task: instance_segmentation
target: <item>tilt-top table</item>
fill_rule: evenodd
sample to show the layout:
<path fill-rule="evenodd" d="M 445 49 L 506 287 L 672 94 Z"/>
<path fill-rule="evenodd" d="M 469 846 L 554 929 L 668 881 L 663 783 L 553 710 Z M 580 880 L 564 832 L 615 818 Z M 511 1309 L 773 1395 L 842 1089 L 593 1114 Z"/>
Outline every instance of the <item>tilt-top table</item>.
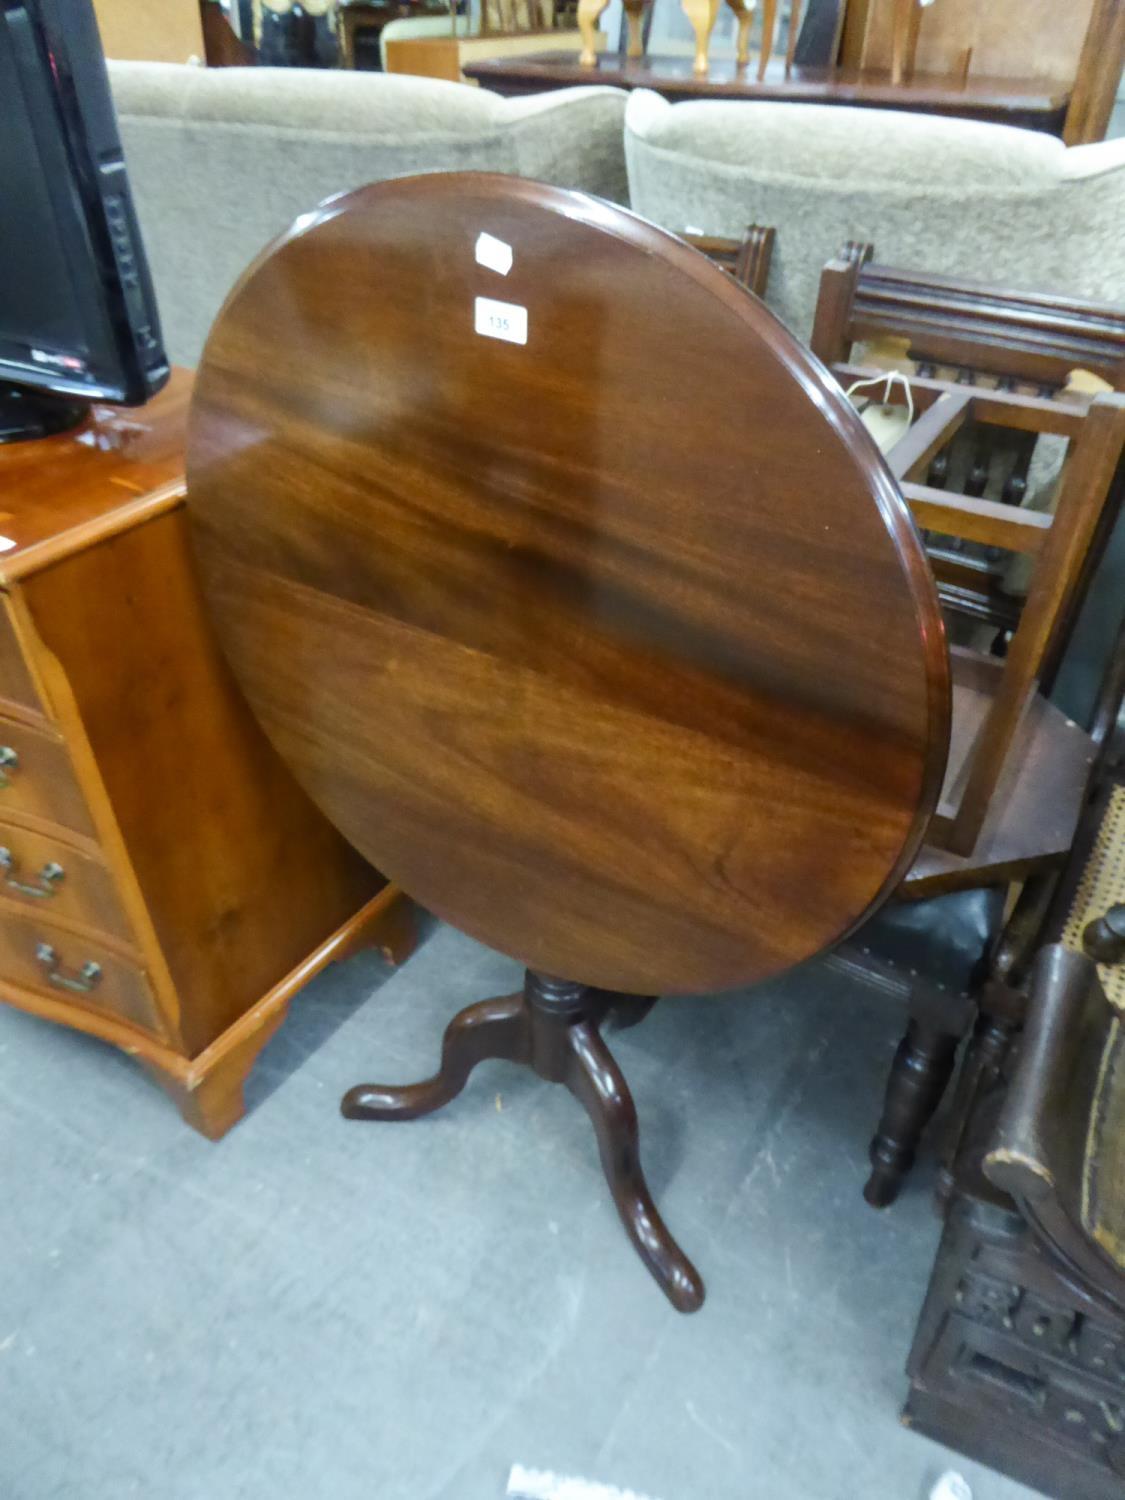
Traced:
<path fill-rule="evenodd" d="M 940 787 L 948 739 L 949 671 L 936 590 L 898 488 L 836 384 L 759 302 L 695 250 L 622 209 L 584 195 L 503 176 L 438 174 L 387 182 L 325 202 L 248 270 L 214 326 L 196 383 L 189 451 L 189 502 L 206 594 L 231 663 L 267 733 L 314 800 L 368 858 L 432 911 L 527 966 L 523 993 L 469 1007 L 447 1029 L 439 1075 L 414 1087 L 359 1086 L 343 1100 L 352 1118 L 407 1119 L 451 1101 L 482 1058 L 505 1057 L 567 1086 L 590 1112 L 620 1216 L 640 1255 L 677 1308 L 698 1307 L 703 1284 L 660 1220 L 640 1171 L 634 1104 L 597 1027 L 615 997 L 735 988 L 778 973 L 838 941 L 896 886 L 917 850 Z"/>

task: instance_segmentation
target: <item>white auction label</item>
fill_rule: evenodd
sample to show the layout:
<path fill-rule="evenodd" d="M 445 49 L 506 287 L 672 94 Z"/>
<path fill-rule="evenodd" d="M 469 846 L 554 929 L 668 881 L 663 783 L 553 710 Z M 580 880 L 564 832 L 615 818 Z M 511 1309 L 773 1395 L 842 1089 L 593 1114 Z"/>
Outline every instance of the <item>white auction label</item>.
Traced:
<path fill-rule="evenodd" d="M 477 334 L 522 345 L 528 342 L 528 310 L 523 306 L 478 296 L 474 304 L 474 326 Z"/>

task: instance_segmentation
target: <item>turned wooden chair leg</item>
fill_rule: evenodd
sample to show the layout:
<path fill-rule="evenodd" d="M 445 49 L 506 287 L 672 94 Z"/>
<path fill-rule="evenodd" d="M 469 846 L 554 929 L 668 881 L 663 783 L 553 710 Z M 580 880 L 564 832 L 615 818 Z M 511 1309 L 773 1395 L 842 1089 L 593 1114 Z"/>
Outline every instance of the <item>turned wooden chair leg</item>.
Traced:
<path fill-rule="evenodd" d="M 942 1144 L 940 1170 L 935 1195 L 938 1207 L 943 1213 L 948 1207 L 954 1193 L 956 1162 L 965 1131 L 972 1119 L 981 1096 L 1000 1076 L 1009 1055 L 1014 1037 L 1019 1033 L 1019 1023 L 1010 1017 L 981 1009 L 962 1063 L 949 1113 L 949 1130 Z"/>
<path fill-rule="evenodd" d="M 404 1087 L 365 1083 L 348 1090 L 341 1102 L 341 1112 L 346 1118 L 368 1120 L 409 1120 L 433 1112 L 456 1098 L 463 1090 L 473 1069 L 483 1060 L 502 1059 L 525 1063 L 529 1061 L 529 1028 L 522 993 L 479 1002 L 458 1014 L 445 1030 L 439 1071 L 429 1080 Z"/>
<path fill-rule="evenodd" d="M 580 65 L 591 68 L 596 66 L 599 31 L 598 21 L 608 4 L 608 0 L 579 0 L 577 12 L 577 21 L 582 41 L 582 48 L 579 60 Z"/>
<path fill-rule="evenodd" d="M 688 1313 L 701 1307 L 705 1294 L 702 1278 L 668 1231 L 649 1192 L 640 1163 L 638 1127 L 634 1101 L 619 1067 L 592 1022 L 581 1022 L 569 1028 L 567 1038 L 571 1061 L 563 1080 L 570 1091 L 584 1106 L 594 1127 L 606 1178 L 624 1228 L 645 1265 L 677 1310 Z"/>
<path fill-rule="evenodd" d="M 627 58 L 640 59 L 644 54 L 644 29 L 645 7 L 649 0 L 623 0 L 627 24 Z"/>
<path fill-rule="evenodd" d="M 874 1207 L 885 1207 L 894 1201 L 913 1162 L 922 1134 L 936 1110 L 950 1080 L 960 1036 L 913 1017 L 895 1055 L 885 1097 L 882 1115 L 870 1148 L 872 1171 L 863 1192 L 866 1200 Z"/>
<path fill-rule="evenodd" d="M 764 80 L 772 53 L 776 28 L 777 0 L 763 0 L 762 11 L 759 66 L 757 74 L 759 81 Z"/>
<path fill-rule="evenodd" d="M 693 64 L 693 71 L 696 75 L 703 76 L 707 74 L 709 66 L 709 47 L 710 39 L 717 17 L 719 0 L 681 0 L 681 8 L 693 30 L 695 38 L 695 54 Z"/>
<path fill-rule="evenodd" d="M 736 51 L 736 63 L 739 68 L 744 67 L 749 63 L 750 49 L 750 34 L 754 16 L 754 0 L 727 0 L 728 5 L 736 17 L 737 28 Z"/>

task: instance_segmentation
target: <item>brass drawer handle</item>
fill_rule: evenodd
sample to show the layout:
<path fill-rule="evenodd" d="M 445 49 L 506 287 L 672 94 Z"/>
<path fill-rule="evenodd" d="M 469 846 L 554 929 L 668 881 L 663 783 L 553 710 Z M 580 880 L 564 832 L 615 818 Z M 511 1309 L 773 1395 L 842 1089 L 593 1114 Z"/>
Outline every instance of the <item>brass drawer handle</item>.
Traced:
<path fill-rule="evenodd" d="M 41 941 L 37 946 L 35 954 L 37 962 L 46 969 L 48 982 L 55 987 L 81 993 L 87 993 L 96 987 L 102 976 L 100 965 L 93 961 L 86 961 L 75 974 L 67 974 L 63 972 L 59 955 L 52 945 Z"/>
<path fill-rule="evenodd" d="M 65 869 L 55 861 L 49 861 L 45 863 L 34 882 L 26 882 L 17 878 L 17 862 L 11 851 L 7 847 L 0 846 L 0 869 L 8 872 L 4 877 L 4 886 L 20 894 L 39 899 L 53 897 L 57 892 L 59 883 L 65 878 Z"/>
<path fill-rule="evenodd" d="M 11 784 L 10 777 L 7 773 L 19 768 L 19 756 L 16 750 L 9 746 L 0 746 L 0 788 L 6 787 Z"/>

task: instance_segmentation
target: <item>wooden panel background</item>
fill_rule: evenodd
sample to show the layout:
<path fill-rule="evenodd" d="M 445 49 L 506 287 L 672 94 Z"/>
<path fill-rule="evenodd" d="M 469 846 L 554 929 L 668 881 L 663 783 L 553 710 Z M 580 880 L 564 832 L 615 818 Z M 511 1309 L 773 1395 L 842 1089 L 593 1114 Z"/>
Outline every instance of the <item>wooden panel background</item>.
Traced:
<path fill-rule="evenodd" d="M 104 51 L 107 57 L 122 60 L 139 60 L 181 63 L 204 58 L 204 47 L 199 0 L 94 0 L 94 7 Z"/>
<path fill-rule="evenodd" d="M 941 75 L 960 72 L 965 48 L 972 47 L 971 75 L 1001 78 L 1040 78 L 1070 82 L 1076 76 L 1082 44 L 1093 12 L 1093 0 L 960 0 L 937 0 L 921 12 L 916 72 Z M 890 70 L 894 0 L 853 0 L 848 9 L 842 56 L 843 65 Z"/>

